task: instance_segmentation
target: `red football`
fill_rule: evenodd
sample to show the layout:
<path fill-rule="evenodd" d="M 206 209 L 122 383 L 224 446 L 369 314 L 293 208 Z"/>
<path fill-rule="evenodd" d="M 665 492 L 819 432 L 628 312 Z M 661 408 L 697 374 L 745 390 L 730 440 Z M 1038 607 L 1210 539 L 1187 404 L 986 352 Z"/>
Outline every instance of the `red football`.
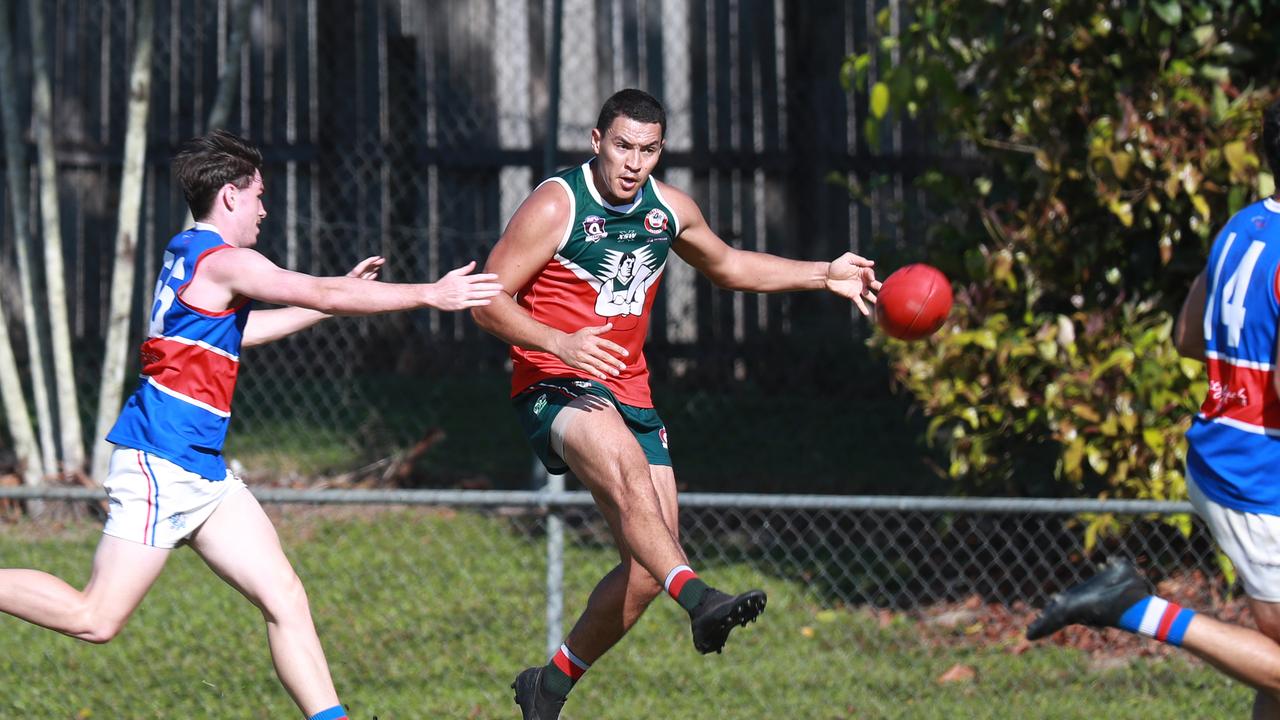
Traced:
<path fill-rule="evenodd" d="M 938 330 L 948 317 L 953 299 L 950 282 L 938 269 L 923 263 L 905 265 L 887 277 L 877 295 L 876 318 L 878 323 L 889 336 L 904 340 L 916 340 L 927 336 Z"/>

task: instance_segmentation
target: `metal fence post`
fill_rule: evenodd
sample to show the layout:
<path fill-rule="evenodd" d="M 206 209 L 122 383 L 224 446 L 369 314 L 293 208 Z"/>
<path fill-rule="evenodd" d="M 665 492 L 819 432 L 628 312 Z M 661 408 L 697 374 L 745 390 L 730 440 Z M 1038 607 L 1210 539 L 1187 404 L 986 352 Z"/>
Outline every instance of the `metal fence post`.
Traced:
<path fill-rule="evenodd" d="M 563 561 L 564 545 L 563 520 L 557 509 L 552 508 L 547 517 L 547 569 L 546 584 L 547 658 L 556 654 L 563 637 Z M 563 0 L 551 0 L 551 31 L 548 40 L 548 65 L 549 85 L 546 129 L 547 133 L 544 142 L 543 175 L 550 176 L 555 172 L 558 146 L 559 126 L 560 78 L 562 44 Z M 544 490 L 555 495 L 565 491 L 565 476 L 550 473 L 544 469 Z"/>
<path fill-rule="evenodd" d="M 547 515 L 547 566 L 546 585 L 547 657 L 553 656 L 558 649 L 563 637 L 563 621 L 564 534 L 563 520 L 558 509 L 553 507 Z M 544 487 L 547 492 L 557 494 L 565 491 L 565 474 L 552 474 L 544 470 L 546 481 Z"/>

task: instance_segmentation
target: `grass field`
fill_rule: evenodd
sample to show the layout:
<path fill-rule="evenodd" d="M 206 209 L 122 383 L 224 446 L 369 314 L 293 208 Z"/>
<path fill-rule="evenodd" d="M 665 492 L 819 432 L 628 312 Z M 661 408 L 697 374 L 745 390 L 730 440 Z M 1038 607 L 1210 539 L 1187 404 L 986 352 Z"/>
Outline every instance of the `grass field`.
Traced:
<path fill-rule="evenodd" d="M 562 716 L 567 720 L 670 717 L 850 719 L 855 718 L 1109 718 L 1246 716 L 1251 695 L 1207 668 L 1181 659 L 1139 660 L 1102 670 L 1077 651 L 1043 645 L 1016 656 L 1004 645 L 942 649 L 923 640 L 914 622 L 896 621 L 885 626 L 864 610 L 818 607 L 803 583 L 762 575 L 746 564 L 702 567 L 703 575 L 731 588 L 764 583 L 772 598 L 764 619 L 733 636 L 723 656 L 700 657 L 692 650 L 683 613 L 661 598 L 631 636 L 587 674 Z M 543 546 L 534 527 L 519 519 L 440 510 L 329 510 L 273 508 L 286 546 L 306 584 L 340 692 L 355 718 L 519 718 L 507 686 L 517 671 L 544 659 Z M 298 715 L 272 672 L 260 618 L 252 608 L 212 575 L 191 551 L 177 550 L 165 573 L 122 636 L 106 646 L 88 646 L 6 617 L 0 620 L 0 716 L 32 718 L 290 718 Z M 56 528 L 22 522 L 0 526 L 0 565 L 46 568 L 79 585 L 86 577 L 99 526 L 87 521 Z M 566 564 L 567 614 L 575 615 L 594 581 L 614 562 L 611 549 L 571 542 Z M 938 684 L 936 678 L 957 662 L 977 670 L 972 682 Z"/>

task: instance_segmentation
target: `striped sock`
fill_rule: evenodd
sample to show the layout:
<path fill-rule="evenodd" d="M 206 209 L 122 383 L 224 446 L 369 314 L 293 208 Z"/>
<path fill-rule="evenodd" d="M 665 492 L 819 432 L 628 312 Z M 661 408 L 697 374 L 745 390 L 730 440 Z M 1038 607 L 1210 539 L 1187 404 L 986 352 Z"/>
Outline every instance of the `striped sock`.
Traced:
<path fill-rule="evenodd" d="M 543 675 L 543 687 L 549 692 L 560 698 L 566 697 L 576 683 L 591 666 L 573 654 L 566 645 L 562 644 L 545 668 Z"/>
<path fill-rule="evenodd" d="M 336 705 L 332 707 L 321 711 L 310 716 L 307 720 L 348 720 L 348 716 L 342 705 Z"/>
<path fill-rule="evenodd" d="M 702 581 L 688 565 L 679 565 L 671 570 L 665 579 L 664 588 L 686 611 L 692 613 L 695 607 L 699 604 L 709 588 L 706 583 Z"/>
<path fill-rule="evenodd" d="M 1196 612 L 1155 596 L 1148 596 L 1127 609 L 1117 623 L 1118 627 L 1127 631 L 1147 636 L 1175 646 L 1181 646 L 1186 630 Z"/>

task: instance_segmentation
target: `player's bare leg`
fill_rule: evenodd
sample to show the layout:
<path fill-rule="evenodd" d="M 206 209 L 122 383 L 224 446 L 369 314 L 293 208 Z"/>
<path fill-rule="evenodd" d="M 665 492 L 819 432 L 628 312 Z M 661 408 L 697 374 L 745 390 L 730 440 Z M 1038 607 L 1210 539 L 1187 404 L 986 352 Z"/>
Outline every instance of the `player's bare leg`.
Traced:
<path fill-rule="evenodd" d="M 678 511 L 675 499 L 675 483 L 669 467 L 657 480 L 641 447 L 613 405 L 605 402 L 569 408 L 568 424 L 562 428 L 563 443 L 559 453 L 578 478 L 588 487 L 613 531 L 621 555 L 631 563 L 640 565 L 690 613 L 694 645 L 701 653 L 720 652 L 731 629 L 753 620 L 763 611 L 766 599 L 763 592 L 756 590 L 734 597 L 710 588 L 690 569 L 678 539 Z M 647 593 L 647 583 L 634 583 L 636 600 Z M 631 571 L 615 576 L 630 581 Z M 623 625 L 618 631 L 623 633 L 631 625 Z M 614 599 L 616 611 L 622 610 Z"/>
<path fill-rule="evenodd" d="M 1280 720 L 1280 646 L 1275 639 L 1280 635 L 1280 605 L 1249 598 L 1250 607 L 1258 627 L 1257 631 L 1197 614 L 1190 624 L 1183 641 L 1183 647 L 1232 677 L 1257 689 L 1252 718 L 1256 720 Z"/>
<path fill-rule="evenodd" d="M 0 610 L 31 623 L 92 643 L 106 643 L 118 634 L 161 572 L 171 551 L 103 534 L 94 557 L 91 576 L 83 591 L 74 588 L 60 578 L 41 571 L 26 569 L 0 569 Z"/>
<path fill-rule="evenodd" d="M 228 495 L 191 540 L 192 547 L 214 571 L 261 610 L 267 625 L 267 633 L 274 666 L 281 682 L 301 710 L 308 716 L 338 705 L 338 698 L 312 618 L 305 590 L 281 548 L 275 529 L 257 501 L 248 490 L 239 490 Z"/>
<path fill-rule="evenodd" d="M 592 494 L 614 533 L 632 557 L 660 583 L 672 568 L 687 563 L 687 559 L 673 532 L 664 518 L 662 504 L 650 474 L 650 467 L 642 449 L 615 408 L 606 402 L 582 408 L 564 431 L 563 458 L 575 475 Z"/>
<path fill-rule="evenodd" d="M 691 615 L 695 645 L 701 652 L 719 651 L 731 627 L 751 621 L 764 609 L 765 593 L 755 590 L 735 598 L 702 584 L 701 602 L 687 602 L 670 578 L 682 572 L 694 577 L 678 541 L 678 512 L 674 474 L 669 466 L 649 466 L 644 452 L 612 404 L 589 401 L 565 409 L 567 424 L 560 427 L 564 444 L 554 448 L 588 489 L 608 522 L 622 561 L 597 584 L 583 613 L 568 638 L 547 666 L 527 668 L 514 681 L 515 701 L 521 707 L 524 720 L 556 720 L 572 686 L 593 663 L 625 635 L 664 586 Z M 640 532 L 645 552 L 670 552 L 664 559 L 643 561 L 633 538 L 638 526 L 653 527 L 655 521 L 661 528 Z"/>
<path fill-rule="evenodd" d="M 622 560 L 595 587 L 582 614 L 565 641 L 575 654 L 589 664 L 600 658 L 631 629 L 654 599 L 663 591 L 662 585 L 635 560 L 615 530 L 614 536 Z M 661 507 L 663 520 L 672 535 L 678 538 L 678 514 L 676 485 L 672 468 L 665 466 L 650 466 L 652 483 Z M 617 527 L 617 523 L 610 517 L 610 528 Z"/>

